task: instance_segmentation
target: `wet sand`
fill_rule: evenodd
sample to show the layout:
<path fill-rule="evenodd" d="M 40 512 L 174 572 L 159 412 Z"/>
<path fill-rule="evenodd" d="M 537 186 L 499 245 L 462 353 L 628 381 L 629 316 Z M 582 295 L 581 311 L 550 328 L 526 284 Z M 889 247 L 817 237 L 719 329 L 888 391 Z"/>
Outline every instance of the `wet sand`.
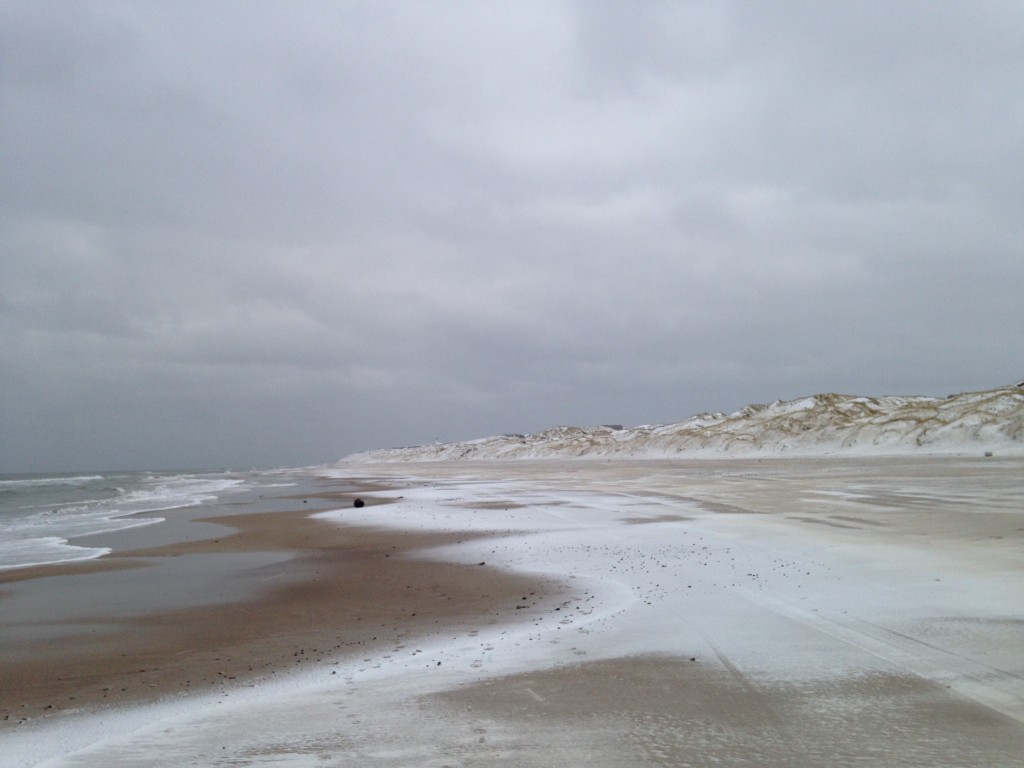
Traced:
<path fill-rule="evenodd" d="M 410 552 L 469 539 L 467 534 L 405 532 L 362 526 L 341 526 L 311 517 L 315 512 L 350 504 L 357 495 L 385 515 L 387 508 L 371 495 L 374 486 L 364 483 L 359 493 L 331 490 L 341 483 L 322 478 L 305 495 L 232 502 L 232 514 L 209 515 L 209 508 L 161 513 L 174 521 L 93 538 L 115 547 L 113 554 L 97 560 L 0 572 L 0 638 L 4 639 L 0 673 L 0 729 L 70 711 L 159 700 L 164 697 L 257 681 L 340 655 L 403 642 L 440 626 L 499 621 L 502 614 L 514 610 L 523 590 L 555 594 L 557 588 L 484 567 L 408 558 Z M 139 546 L 154 539 L 166 541 L 161 546 Z M 263 511 L 245 514 L 253 506 Z"/>

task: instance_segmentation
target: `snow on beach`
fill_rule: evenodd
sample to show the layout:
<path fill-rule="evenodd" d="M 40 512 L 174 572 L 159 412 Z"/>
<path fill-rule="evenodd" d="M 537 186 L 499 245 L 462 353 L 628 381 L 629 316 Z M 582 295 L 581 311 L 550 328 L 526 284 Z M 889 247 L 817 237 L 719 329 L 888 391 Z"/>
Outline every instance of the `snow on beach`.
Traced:
<path fill-rule="evenodd" d="M 368 451 L 345 458 L 345 463 L 400 461 L 539 458 L 585 456 L 659 457 L 739 457 L 906 454 L 910 453 L 973 454 L 986 451 L 1024 455 L 1024 387 L 1013 386 L 940 398 L 917 396 L 864 397 L 834 394 L 824 394 L 765 405 L 749 405 L 733 414 L 700 414 L 674 424 L 617 429 L 610 427 L 557 427 L 532 435 L 505 435 L 454 443 Z"/>
<path fill-rule="evenodd" d="M 1018 765 L 1024 750 L 1024 663 L 1019 654 L 1024 615 L 1024 571 L 1020 546 L 1024 485 L 1018 458 L 917 460 L 636 461 L 444 462 L 363 466 L 360 473 L 394 485 L 393 504 L 325 513 L 340 523 L 487 534 L 417 555 L 535 574 L 538 584 L 504 615 L 410 639 L 407 643 L 336 660 L 281 680 L 130 710 L 71 716 L 0 736 L 0 748 L 8 765 L 91 766 L 271 765 L 275 766 L 652 765 Z M 336 477 L 353 477 L 351 468 L 337 468 Z"/>
<path fill-rule="evenodd" d="M 656 427 L 557 428 L 535 435 L 363 453 L 311 472 L 340 479 L 371 479 L 395 490 L 378 493 L 393 503 L 321 513 L 328 521 L 409 531 L 466 532 L 465 541 L 412 555 L 527 574 L 537 584 L 505 611 L 265 680 L 145 706 L 65 714 L 0 733 L 5 764 L 18 767 L 235 765 L 266 766 L 661 765 L 1019 765 L 1024 746 L 1024 557 L 1021 546 L 1024 527 L 1024 390 L 1013 387 L 946 398 L 816 396 Z"/>

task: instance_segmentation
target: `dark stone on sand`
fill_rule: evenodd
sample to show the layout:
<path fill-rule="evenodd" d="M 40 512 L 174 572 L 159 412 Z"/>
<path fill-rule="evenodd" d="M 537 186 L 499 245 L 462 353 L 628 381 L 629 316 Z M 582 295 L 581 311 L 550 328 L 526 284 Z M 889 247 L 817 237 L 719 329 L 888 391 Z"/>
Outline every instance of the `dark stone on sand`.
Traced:
<path fill-rule="evenodd" d="M 361 499 L 357 498 L 354 502 L 354 507 L 359 508 L 363 507 L 365 502 Z"/>

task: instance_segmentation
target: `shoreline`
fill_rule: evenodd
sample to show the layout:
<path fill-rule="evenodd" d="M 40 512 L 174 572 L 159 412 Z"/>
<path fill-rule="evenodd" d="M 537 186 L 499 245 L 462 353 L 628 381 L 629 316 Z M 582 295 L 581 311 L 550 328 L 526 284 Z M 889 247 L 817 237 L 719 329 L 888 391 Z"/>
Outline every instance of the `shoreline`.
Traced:
<path fill-rule="evenodd" d="M 218 527 L 153 546 L 137 546 L 156 525 L 129 529 L 95 537 L 122 542 L 113 553 L 90 561 L 24 568 L 0 573 L 0 603 L 16 588 L 25 602 L 38 598 L 38 584 L 65 591 L 74 580 L 102 579 L 106 589 L 128 588 L 125 580 L 149 579 L 151 590 L 167 588 L 166 581 L 180 575 L 179 561 L 194 567 L 211 566 L 210 580 L 241 579 L 237 592 L 206 605 L 195 605 L 196 595 L 173 595 L 177 607 L 154 611 L 135 602 L 126 616 L 99 615 L 88 610 L 57 627 L 39 626 L 24 639 L 8 641 L 1 669 L 0 729 L 65 713 L 154 702 L 168 697 L 251 683 L 335 657 L 403 641 L 443 625 L 478 624 L 481 616 L 499 616 L 510 609 L 526 586 L 537 592 L 537 580 L 484 568 L 411 556 L 422 550 L 468 540 L 475 533 L 407 533 L 370 526 L 347 526 L 313 517 L 359 495 L 367 501 L 367 510 L 382 510 L 386 502 L 369 495 L 381 485 L 361 482 L 359 493 L 329 490 L 343 481 L 320 479 L 328 489 L 261 500 L 263 506 L 291 506 L 287 511 L 237 512 L 252 505 L 235 501 L 233 514 L 212 514 L 210 508 L 198 509 L 177 527 L 191 530 L 200 524 Z M 227 568 L 217 568 L 217 559 L 233 558 Z"/>

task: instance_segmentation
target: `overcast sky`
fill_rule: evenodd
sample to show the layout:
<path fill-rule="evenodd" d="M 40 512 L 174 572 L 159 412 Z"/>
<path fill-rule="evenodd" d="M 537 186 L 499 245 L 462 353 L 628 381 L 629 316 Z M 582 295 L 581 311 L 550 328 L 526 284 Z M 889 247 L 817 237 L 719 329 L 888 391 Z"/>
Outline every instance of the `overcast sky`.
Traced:
<path fill-rule="evenodd" d="M 669 423 L 696 413 L 823 392 L 940 395 L 1007 384 L 1024 377 L 1024 10 L 1017 0 L 978 2 L 306 2 L 63 2 L 3 0 L 0 20 L 0 472 L 128 468 L 292 466 L 333 461 L 354 450 L 538 430 L 558 424 Z"/>

